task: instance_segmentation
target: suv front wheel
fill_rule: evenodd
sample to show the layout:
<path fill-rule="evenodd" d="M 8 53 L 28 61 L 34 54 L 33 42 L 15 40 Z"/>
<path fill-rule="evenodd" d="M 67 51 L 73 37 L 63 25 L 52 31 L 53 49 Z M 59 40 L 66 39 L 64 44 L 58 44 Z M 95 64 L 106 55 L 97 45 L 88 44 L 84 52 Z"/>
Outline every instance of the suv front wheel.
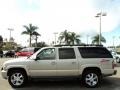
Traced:
<path fill-rule="evenodd" d="M 16 71 L 14 71 L 9 74 L 8 81 L 12 87 L 17 88 L 21 87 L 21 86 L 25 85 L 26 81 L 27 81 L 27 77 L 25 73 L 22 71 L 14 70 Z"/>
<path fill-rule="evenodd" d="M 99 85 L 100 83 L 100 74 L 97 73 L 99 72 L 93 71 L 89 70 L 91 71 L 87 71 L 83 73 L 82 79 L 83 83 L 86 87 L 90 87 L 93 88 Z"/>

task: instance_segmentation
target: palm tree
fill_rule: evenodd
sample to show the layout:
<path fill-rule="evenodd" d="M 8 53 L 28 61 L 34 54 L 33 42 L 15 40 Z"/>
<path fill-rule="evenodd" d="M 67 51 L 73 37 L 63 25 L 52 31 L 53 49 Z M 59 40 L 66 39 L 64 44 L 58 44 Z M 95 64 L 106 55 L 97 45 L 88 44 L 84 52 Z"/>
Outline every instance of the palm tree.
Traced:
<path fill-rule="evenodd" d="M 75 43 L 79 45 L 81 41 L 79 38 L 80 38 L 80 35 L 75 34 L 77 33 L 71 32 L 70 35 L 70 42 L 73 46 Z"/>
<path fill-rule="evenodd" d="M 33 32 L 34 37 L 35 35 L 35 43 L 36 45 L 35 46 L 37 47 L 37 42 L 38 36 L 42 36 L 37 32 L 35 32 L 37 31 Z"/>
<path fill-rule="evenodd" d="M 2 48 L 3 43 L 3 39 L 1 35 L 0 37 L 0 48 Z"/>
<path fill-rule="evenodd" d="M 26 34 L 30 36 L 29 39 L 29 44 L 31 48 L 31 38 L 33 34 L 33 32 L 35 32 L 37 28 L 38 30 L 38 27 L 36 26 L 31 25 L 33 24 L 29 24 L 29 26 L 24 25 L 23 27 L 27 30 L 25 31 L 23 31 L 22 34 Z"/>
<path fill-rule="evenodd" d="M 93 40 L 92 39 L 92 44 L 99 44 L 99 34 L 98 34 L 92 38 Z M 100 42 L 106 43 L 106 40 L 102 35 L 100 40 L 102 41 Z"/>
<path fill-rule="evenodd" d="M 38 41 L 37 46 L 42 48 L 43 47 L 47 47 L 48 45 L 44 42 L 39 42 Z M 37 45 L 34 43 L 31 45 L 35 47 Z"/>
<path fill-rule="evenodd" d="M 66 29 L 65 31 L 61 32 L 59 37 L 60 43 L 63 39 L 63 42 L 65 42 L 65 44 L 69 45 L 70 44 L 69 39 L 70 41 L 70 31 L 69 33 Z"/>

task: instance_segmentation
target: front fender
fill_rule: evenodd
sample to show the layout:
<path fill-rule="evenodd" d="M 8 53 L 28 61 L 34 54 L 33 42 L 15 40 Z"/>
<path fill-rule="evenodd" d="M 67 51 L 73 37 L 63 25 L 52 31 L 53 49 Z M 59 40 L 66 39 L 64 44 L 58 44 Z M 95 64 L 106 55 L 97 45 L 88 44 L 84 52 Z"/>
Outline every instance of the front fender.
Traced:
<path fill-rule="evenodd" d="M 14 65 L 10 65 L 6 67 L 6 71 L 8 72 L 8 70 L 13 68 L 13 69 L 17 68 L 21 68 L 25 70 L 27 75 L 29 76 L 29 74 L 28 67 L 23 65 L 16 65 L 18 66 Z"/>

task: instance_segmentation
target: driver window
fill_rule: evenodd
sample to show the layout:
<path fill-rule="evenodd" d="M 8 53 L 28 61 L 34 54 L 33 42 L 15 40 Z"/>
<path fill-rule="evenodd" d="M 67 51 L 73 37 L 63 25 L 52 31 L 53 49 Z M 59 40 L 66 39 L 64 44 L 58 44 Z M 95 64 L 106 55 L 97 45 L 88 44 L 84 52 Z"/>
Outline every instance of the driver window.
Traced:
<path fill-rule="evenodd" d="M 43 60 L 50 60 L 55 59 L 55 49 L 53 48 L 47 48 L 49 49 L 45 49 L 40 52 L 37 56 L 38 59 Z"/>

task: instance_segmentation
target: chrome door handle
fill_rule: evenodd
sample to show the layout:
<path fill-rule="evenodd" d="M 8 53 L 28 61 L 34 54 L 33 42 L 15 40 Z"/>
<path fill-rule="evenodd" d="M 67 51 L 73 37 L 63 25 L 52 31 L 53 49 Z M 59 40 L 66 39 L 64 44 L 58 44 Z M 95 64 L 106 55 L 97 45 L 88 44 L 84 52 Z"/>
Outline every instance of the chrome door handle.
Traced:
<path fill-rule="evenodd" d="M 55 65 L 57 63 L 55 62 L 51 62 L 52 65 Z"/>
<path fill-rule="evenodd" d="M 76 62 L 72 62 L 72 64 L 76 64 Z"/>

